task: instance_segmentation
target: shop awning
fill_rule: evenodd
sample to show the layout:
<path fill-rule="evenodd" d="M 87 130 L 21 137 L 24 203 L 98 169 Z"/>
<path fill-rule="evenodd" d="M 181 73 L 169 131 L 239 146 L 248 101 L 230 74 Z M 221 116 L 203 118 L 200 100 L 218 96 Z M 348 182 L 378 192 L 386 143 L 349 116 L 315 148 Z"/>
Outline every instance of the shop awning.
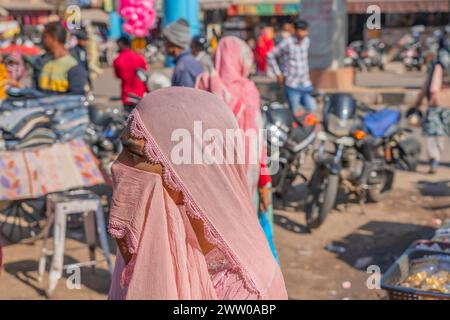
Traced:
<path fill-rule="evenodd" d="M 0 16 L 8 16 L 9 14 L 7 10 L 1 7 L 0 8 Z"/>
<path fill-rule="evenodd" d="M 94 22 L 105 23 L 109 25 L 109 15 L 104 11 L 100 9 L 96 9 L 92 8 L 94 9 L 82 9 L 81 14 L 83 20 L 86 20 Z"/>
<path fill-rule="evenodd" d="M 445 12 L 449 12 L 449 0 L 347 0 L 347 7 L 348 13 L 359 14 L 364 14 L 367 12 L 367 8 L 371 5 L 376 5 L 380 7 L 382 13 L 412 13 L 423 12 L 428 13 Z"/>
<path fill-rule="evenodd" d="M 270 14 L 281 14 L 284 12 L 289 12 L 290 15 L 295 9 L 295 15 L 298 11 L 299 4 L 302 0 L 199 0 L 199 4 L 202 10 L 211 10 L 226 9 L 230 8 L 234 9 L 238 8 L 238 11 L 249 13 L 253 15 L 260 13 L 269 15 Z M 162 10 L 163 4 L 163 0 L 155 0 L 155 8 L 158 10 Z"/>
<path fill-rule="evenodd" d="M 5 9 L 11 11 L 35 11 L 39 10 L 46 11 L 53 11 L 55 8 L 55 6 L 45 2 L 42 0 L 1 0 L 0 2 L 0 6 Z"/>
<path fill-rule="evenodd" d="M 242 16 L 246 15 L 263 16 L 272 16 L 291 15 L 295 15 L 299 13 L 300 1 L 286 0 L 271 1 L 271 0 L 262 1 L 252 0 L 240 0 L 242 1 L 233 0 L 228 9 L 228 16 Z"/>
<path fill-rule="evenodd" d="M 233 3 L 233 0 L 199 0 L 199 4 L 201 8 L 201 9 L 208 10 L 223 9 L 227 9 L 230 4 Z M 160 12 L 163 8 L 163 0 L 156 0 L 155 3 L 155 9 Z"/>

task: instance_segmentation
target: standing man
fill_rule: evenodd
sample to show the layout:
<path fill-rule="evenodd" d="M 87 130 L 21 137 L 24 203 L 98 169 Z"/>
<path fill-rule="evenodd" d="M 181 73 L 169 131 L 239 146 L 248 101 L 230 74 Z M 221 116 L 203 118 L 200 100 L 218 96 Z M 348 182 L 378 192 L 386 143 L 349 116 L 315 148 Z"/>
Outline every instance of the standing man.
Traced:
<path fill-rule="evenodd" d="M 188 23 L 185 19 L 180 19 L 175 22 L 167 25 L 163 31 L 163 36 L 165 40 L 165 45 L 167 54 L 175 59 L 176 65 L 172 79 L 172 86 L 189 87 L 194 88 L 196 83 L 197 76 L 203 72 L 203 67 L 194 57 L 189 49 L 191 42 L 190 28 Z"/>
<path fill-rule="evenodd" d="M 85 29 L 80 29 L 75 35 L 77 41 L 76 45 L 72 48 L 70 49 L 70 53 L 78 62 L 85 70 L 87 74 L 89 87 L 92 91 L 92 83 L 90 77 L 89 65 L 88 58 L 87 48 L 88 44 L 88 35 Z"/>
<path fill-rule="evenodd" d="M 310 81 L 308 54 L 310 44 L 310 40 L 308 36 L 308 23 L 302 19 L 295 22 L 295 34 L 281 41 L 268 55 L 268 63 L 277 77 L 278 82 L 283 85 L 289 105 L 294 114 L 298 112 L 301 104 L 308 112 L 314 112 L 316 109 L 316 101 L 311 95 L 314 89 L 311 80 Z M 286 61 L 287 66 L 280 66 L 279 61 Z"/>
<path fill-rule="evenodd" d="M 204 70 L 204 71 L 211 72 L 214 67 L 214 64 L 211 56 L 208 51 L 208 45 L 207 40 L 205 37 L 201 36 L 197 36 L 192 39 L 191 46 L 191 50 L 192 54 L 195 58 L 202 66 Z"/>
<path fill-rule="evenodd" d="M 136 104 L 135 98 L 142 98 L 148 91 L 147 84 L 139 77 L 139 73 L 147 72 L 147 65 L 145 59 L 137 53 L 131 50 L 131 42 L 129 38 L 123 36 L 117 40 L 117 45 L 119 50 L 119 54 L 113 63 L 113 65 L 116 77 L 121 80 L 121 97 L 125 110 L 130 111 Z"/>
<path fill-rule="evenodd" d="M 46 54 L 42 59 L 39 68 L 34 70 L 39 73 L 34 76 L 35 82 L 37 89 L 49 94 L 72 94 L 83 95 L 85 92 L 85 86 L 87 82 L 87 73 L 82 65 L 73 57 L 69 53 L 65 46 L 67 35 L 66 28 L 59 22 L 50 22 L 45 27 L 42 37 L 42 44 L 46 50 Z"/>

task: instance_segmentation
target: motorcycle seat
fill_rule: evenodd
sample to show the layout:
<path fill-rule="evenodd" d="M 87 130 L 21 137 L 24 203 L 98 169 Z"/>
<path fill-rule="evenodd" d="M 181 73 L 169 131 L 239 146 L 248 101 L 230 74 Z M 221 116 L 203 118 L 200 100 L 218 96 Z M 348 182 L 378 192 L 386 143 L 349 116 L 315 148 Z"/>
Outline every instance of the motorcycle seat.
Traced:
<path fill-rule="evenodd" d="M 314 143 L 316 134 L 315 130 L 316 126 L 310 126 L 306 127 L 297 127 L 292 129 L 290 136 L 287 142 L 287 145 L 291 151 L 297 153 L 302 151 L 309 146 Z"/>
<path fill-rule="evenodd" d="M 290 137 L 292 140 L 298 143 L 299 143 L 306 139 L 309 135 L 315 131 L 315 126 L 312 126 L 308 127 L 297 127 L 293 129 L 292 129 Z"/>

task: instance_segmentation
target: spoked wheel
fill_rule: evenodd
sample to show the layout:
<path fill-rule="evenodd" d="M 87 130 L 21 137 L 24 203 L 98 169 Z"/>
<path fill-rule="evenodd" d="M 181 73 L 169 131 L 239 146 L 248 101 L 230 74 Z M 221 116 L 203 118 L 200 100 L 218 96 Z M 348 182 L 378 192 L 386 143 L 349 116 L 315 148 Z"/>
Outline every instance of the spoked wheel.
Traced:
<path fill-rule="evenodd" d="M 0 233 L 3 239 L 4 239 L 11 243 L 19 243 L 17 242 L 32 243 L 40 235 L 45 221 L 45 198 L 40 198 L 40 199 L 12 201 L 1 206 L 0 207 Z"/>
<path fill-rule="evenodd" d="M 339 187 L 339 176 L 331 174 L 325 169 L 318 167 L 316 170 L 311 179 L 305 208 L 307 227 L 310 229 L 315 229 L 320 227 L 325 220 L 328 214 L 334 207 L 338 193 Z"/>

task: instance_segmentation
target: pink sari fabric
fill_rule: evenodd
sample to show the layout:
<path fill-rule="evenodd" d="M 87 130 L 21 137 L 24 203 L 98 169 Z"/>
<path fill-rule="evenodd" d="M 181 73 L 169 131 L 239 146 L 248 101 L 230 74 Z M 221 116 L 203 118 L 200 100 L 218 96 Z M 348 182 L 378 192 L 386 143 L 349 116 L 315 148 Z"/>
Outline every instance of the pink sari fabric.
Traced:
<path fill-rule="evenodd" d="M 254 61 L 254 56 L 249 46 L 242 40 L 233 36 L 229 36 L 224 38 L 220 41 L 216 51 L 215 70 L 211 73 L 206 72 L 201 74 L 197 81 L 196 88 L 208 91 L 221 97 L 233 112 L 237 119 L 240 128 L 244 130 L 258 130 L 262 128 L 262 118 L 260 108 L 261 104 L 259 92 L 253 81 L 249 80 L 250 71 Z M 246 155 L 247 159 L 258 159 L 257 163 L 247 168 L 247 172 L 252 194 L 256 191 L 258 181 L 260 172 L 260 162 L 265 160 L 264 155 L 262 141 L 262 136 L 258 146 L 246 146 Z M 257 155 L 251 154 L 252 150 L 259 153 Z"/>
<path fill-rule="evenodd" d="M 197 88 L 211 92 L 221 97 L 231 109 L 237 118 L 240 128 L 245 129 L 257 129 L 258 125 L 255 120 L 260 112 L 260 95 L 253 81 L 248 79 L 254 58 L 250 48 L 244 41 L 236 37 L 230 36 L 224 38 L 220 41 L 216 51 L 215 66 L 215 70 L 212 74 L 205 72 L 200 75 L 197 81 Z"/>
<path fill-rule="evenodd" d="M 134 255 L 127 267 L 119 253 L 110 293 L 110 299 L 287 299 L 287 294 L 282 273 L 271 252 L 255 214 L 250 194 L 247 187 L 244 165 L 231 163 L 219 164 L 185 164 L 172 161 L 174 149 L 180 142 L 173 139 L 174 130 L 181 129 L 191 137 L 193 144 L 203 150 L 202 137 L 194 133 L 194 121 L 201 121 L 204 133 L 209 129 L 219 130 L 225 138 L 227 129 L 238 129 L 236 120 L 220 99 L 211 94 L 187 88 L 171 88 L 158 90 L 146 96 L 130 116 L 131 135 L 145 141 L 146 156 L 150 162 L 162 164 L 164 170 L 163 177 L 135 169 L 116 162 L 113 169 L 114 191 L 109 230 L 114 237 L 126 239 L 130 252 Z M 215 248 L 205 255 L 201 249 L 189 218 L 200 220 L 203 224 L 206 238 Z M 164 185 L 183 194 L 183 205 L 176 205 L 167 192 Z M 234 148 L 234 154 L 240 151 Z"/>

